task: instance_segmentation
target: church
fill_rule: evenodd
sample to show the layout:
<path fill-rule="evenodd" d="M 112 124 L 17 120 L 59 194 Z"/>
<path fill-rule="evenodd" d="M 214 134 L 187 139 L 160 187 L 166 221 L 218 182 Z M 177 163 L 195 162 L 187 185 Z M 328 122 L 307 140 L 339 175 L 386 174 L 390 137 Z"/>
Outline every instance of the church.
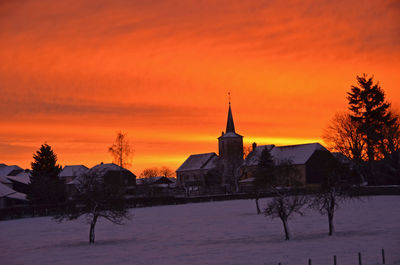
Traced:
<path fill-rule="evenodd" d="M 258 146 L 254 143 L 250 152 L 244 160 L 243 153 L 243 136 L 237 133 L 236 134 L 231 105 L 229 101 L 229 105 L 226 129 L 218 138 L 218 155 L 214 152 L 190 155 L 176 171 L 177 181 L 177 186 L 183 188 L 190 194 L 203 194 L 221 192 L 229 192 L 248 191 L 252 189 L 254 179 L 251 174 L 256 168 L 262 152 L 266 147 L 269 150 L 276 163 L 282 160 L 290 160 L 297 168 L 301 175 L 301 180 L 304 185 L 317 185 L 321 182 L 324 172 L 324 167 L 335 160 L 334 156 L 324 147 L 318 143 L 312 143 L 286 146 L 264 145 Z"/>
<path fill-rule="evenodd" d="M 180 167 L 176 170 L 177 180 L 177 185 L 188 189 L 195 192 L 201 193 L 206 191 L 211 192 L 217 191 L 234 192 L 235 190 L 235 176 L 237 176 L 239 167 L 243 164 L 243 136 L 236 134 L 231 105 L 229 101 L 229 105 L 226 129 L 218 139 L 218 156 L 215 152 L 191 155 L 190 155 Z"/>

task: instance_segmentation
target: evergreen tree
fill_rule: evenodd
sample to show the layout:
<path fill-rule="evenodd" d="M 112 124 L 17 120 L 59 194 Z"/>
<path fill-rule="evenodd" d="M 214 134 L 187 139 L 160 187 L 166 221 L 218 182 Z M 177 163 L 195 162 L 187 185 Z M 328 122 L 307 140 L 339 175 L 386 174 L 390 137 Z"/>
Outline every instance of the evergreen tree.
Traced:
<path fill-rule="evenodd" d="M 261 192 L 265 192 L 269 185 L 274 179 L 274 171 L 275 167 L 273 158 L 268 147 L 265 147 L 261 153 L 259 161 L 256 169 L 254 173 L 254 184 L 255 200 L 256 204 L 257 214 L 260 214 L 261 212 L 259 205 L 259 200 Z"/>
<path fill-rule="evenodd" d="M 58 176 L 61 171 L 61 166 L 57 164 L 57 157 L 50 145 L 43 144 L 33 157 L 35 161 L 31 163 L 31 168 L 32 168 L 29 187 L 27 197 L 32 203 L 39 204 L 54 204 L 63 202 L 65 199 L 65 190 L 64 183 L 60 180 Z"/>
<path fill-rule="evenodd" d="M 368 78 L 365 74 L 361 77 L 357 75 L 358 86 L 352 86 L 351 90 L 348 94 L 349 108 L 352 113 L 350 114 L 351 119 L 359 124 L 358 131 L 362 135 L 367 147 L 367 151 L 368 161 L 374 161 L 378 155 L 378 150 L 384 138 L 384 128 L 393 127 L 397 120 L 391 114 L 389 110 L 390 104 L 385 99 L 385 95 L 378 83 L 374 84 L 373 81 L 373 77 Z"/>

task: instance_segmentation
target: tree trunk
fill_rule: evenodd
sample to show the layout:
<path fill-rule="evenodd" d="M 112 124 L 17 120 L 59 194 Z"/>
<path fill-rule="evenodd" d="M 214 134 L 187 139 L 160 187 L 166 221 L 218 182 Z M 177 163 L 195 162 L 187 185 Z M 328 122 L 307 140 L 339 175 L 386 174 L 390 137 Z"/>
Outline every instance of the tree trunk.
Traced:
<path fill-rule="evenodd" d="M 332 236 L 334 232 L 334 229 L 333 218 L 334 217 L 333 213 L 328 213 L 329 230 L 329 236 Z"/>
<path fill-rule="evenodd" d="M 260 214 L 261 212 L 259 205 L 259 197 L 257 193 L 255 200 L 256 204 L 257 214 Z"/>
<path fill-rule="evenodd" d="M 287 221 L 287 219 L 281 219 L 284 227 L 285 236 L 285 240 L 290 240 L 290 236 L 289 227 Z"/>
<path fill-rule="evenodd" d="M 94 229 L 95 231 L 95 227 L 97 220 L 98 216 L 96 213 L 93 217 L 93 220 L 92 220 L 90 228 L 89 241 L 90 244 L 94 244 L 95 238 Z"/>

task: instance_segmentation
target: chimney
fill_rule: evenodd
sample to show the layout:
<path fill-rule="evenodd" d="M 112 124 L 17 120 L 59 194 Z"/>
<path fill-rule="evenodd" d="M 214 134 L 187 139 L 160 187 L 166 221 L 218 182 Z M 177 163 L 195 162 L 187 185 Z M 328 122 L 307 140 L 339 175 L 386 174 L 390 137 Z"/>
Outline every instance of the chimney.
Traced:
<path fill-rule="evenodd" d="M 257 145 L 254 141 L 252 145 L 252 150 L 255 150 L 257 146 Z"/>

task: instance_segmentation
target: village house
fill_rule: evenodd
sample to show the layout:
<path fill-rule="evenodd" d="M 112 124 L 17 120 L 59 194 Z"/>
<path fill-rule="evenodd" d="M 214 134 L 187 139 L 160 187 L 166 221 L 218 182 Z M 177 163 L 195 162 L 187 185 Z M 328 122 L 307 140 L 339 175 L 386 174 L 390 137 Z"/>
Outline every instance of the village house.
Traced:
<path fill-rule="evenodd" d="M 59 178 L 65 183 L 68 183 L 75 179 L 75 178 L 84 174 L 88 172 L 89 169 L 86 166 L 82 165 L 66 165 L 59 174 Z"/>
<path fill-rule="evenodd" d="M 74 199 L 74 197 L 80 184 L 84 181 L 85 174 L 92 174 L 102 178 L 105 184 L 112 184 L 116 183 L 121 184 L 125 187 L 127 193 L 130 193 L 136 185 L 136 176 L 132 172 L 113 163 L 101 163 L 85 171 L 82 167 L 79 168 L 85 172 L 82 172 L 71 181 L 67 183 L 67 191 L 69 199 Z M 72 166 L 68 169 L 68 172 L 71 168 L 72 173 Z M 75 166 L 75 170 L 80 167 Z M 70 175 L 69 173 L 65 175 Z"/>
<path fill-rule="evenodd" d="M 324 147 L 318 143 L 310 143 L 304 144 L 283 146 L 265 145 L 258 146 L 253 142 L 252 150 L 245 159 L 240 169 L 241 173 L 240 174 L 239 186 L 242 191 L 248 191 L 252 190 L 254 183 L 254 179 L 253 175 L 259 163 L 262 152 L 266 149 L 270 152 L 275 164 L 285 161 L 289 162 L 296 167 L 300 175 L 300 181 L 302 185 L 313 186 L 317 185 L 321 183 L 325 173 L 325 168 L 336 161 L 335 157 Z"/>

